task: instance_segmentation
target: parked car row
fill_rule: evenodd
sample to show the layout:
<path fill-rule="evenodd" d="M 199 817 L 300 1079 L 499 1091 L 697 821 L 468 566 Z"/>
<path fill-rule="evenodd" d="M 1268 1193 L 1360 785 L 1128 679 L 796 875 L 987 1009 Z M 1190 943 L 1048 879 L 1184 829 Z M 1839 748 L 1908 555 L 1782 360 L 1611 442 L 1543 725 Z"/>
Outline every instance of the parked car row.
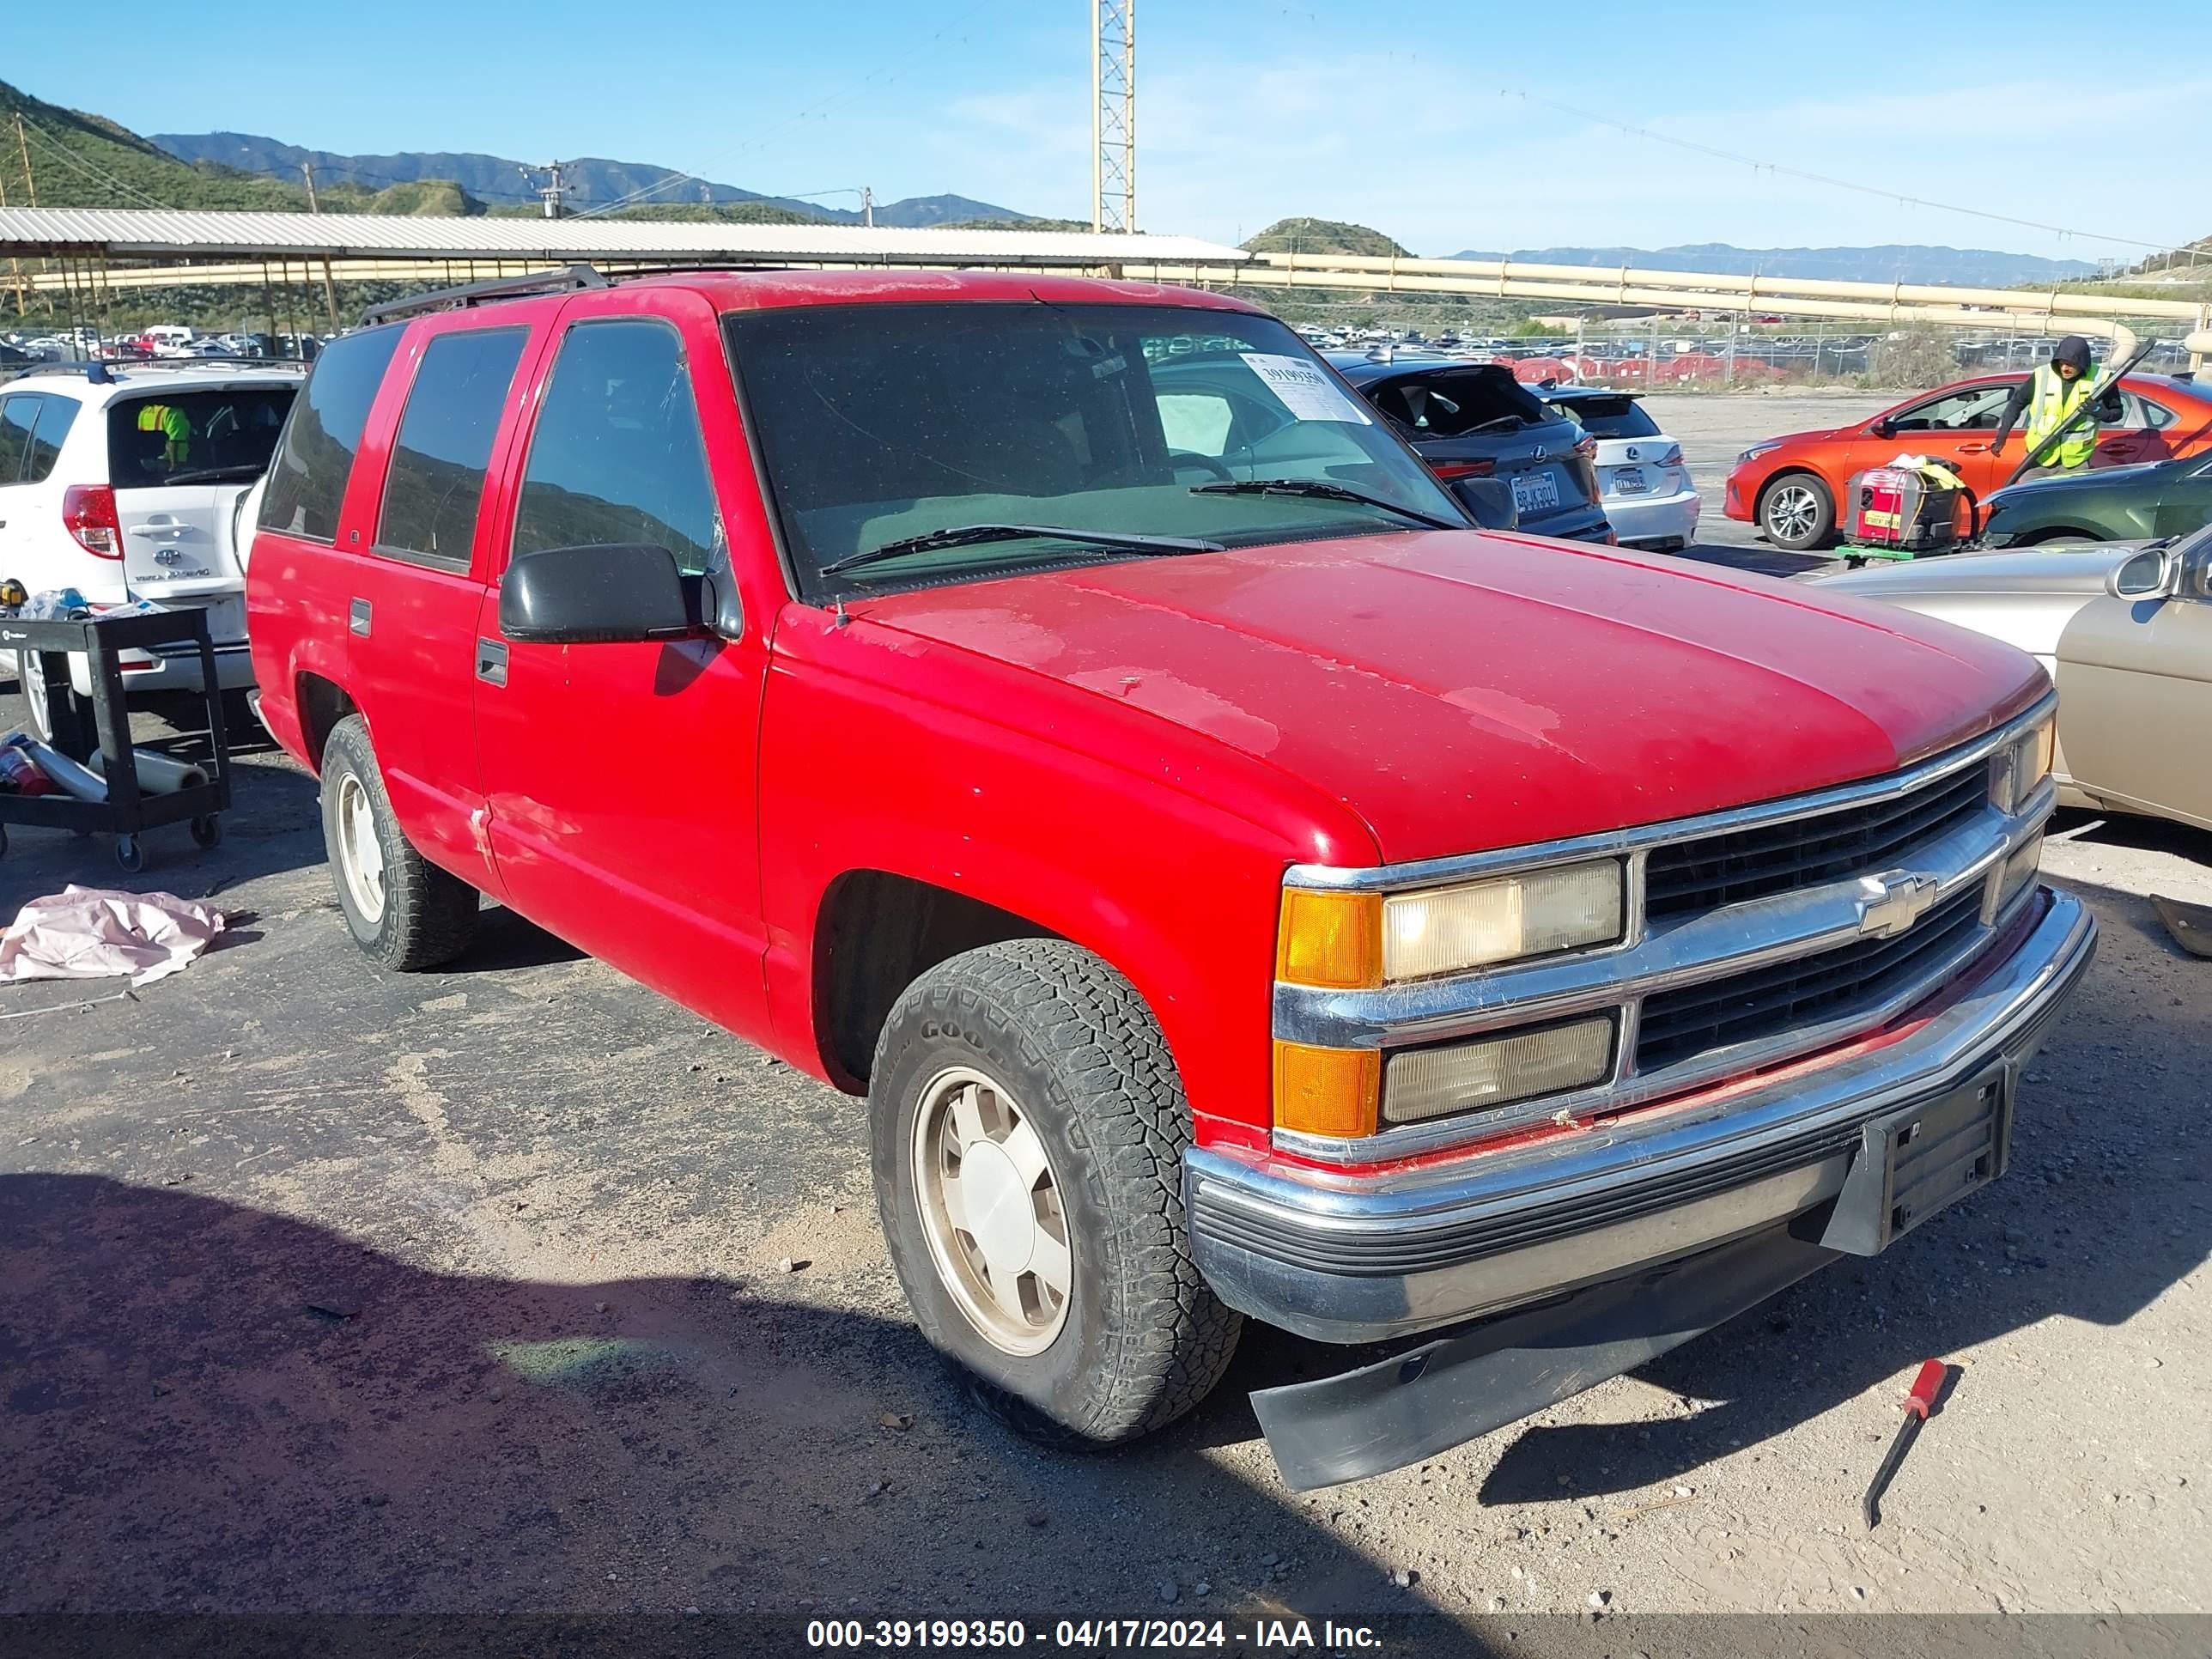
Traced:
<path fill-rule="evenodd" d="M 1572 539 L 1627 542 L 1662 549 L 1680 548 L 1695 536 L 1700 503 L 1678 444 L 1662 434 L 1632 392 L 1530 385 L 1503 364 L 1473 362 L 1442 354 L 1395 349 L 1366 353 L 1327 352 L 1326 357 L 1411 445 L 1480 524 Z"/>

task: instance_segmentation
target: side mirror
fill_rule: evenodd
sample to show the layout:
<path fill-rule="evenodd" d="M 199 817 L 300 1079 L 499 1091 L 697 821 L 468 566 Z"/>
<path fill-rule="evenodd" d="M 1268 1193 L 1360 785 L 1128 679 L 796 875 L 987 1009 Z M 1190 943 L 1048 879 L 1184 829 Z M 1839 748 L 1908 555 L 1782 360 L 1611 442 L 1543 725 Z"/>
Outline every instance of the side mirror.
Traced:
<path fill-rule="evenodd" d="M 1510 487 L 1505 481 L 1493 477 L 1473 477 L 1455 482 L 1450 487 L 1480 527 L 1494 530 L 1515 530 L 1518 525 L 1518 507 Z"/>
<path fill-rule="evenodd" d="M 2105 587 L 2111 597 L 2126 600 L 2161 599 L 2173 596 L 2179 574 L 2178 562 L 2170 556 L 2169 550 L 2150 549 L 2137 553 L 2118 564 L 2108 575 Z"/>
<path fill-rule="evenodd" d="M 1887 440 L 1893 436 L 1898 429 L 1894 421 L 1884 416 L 1875 422 L 1871 429 L 1874 435 L 1879 439 Z"/>
<path fill-rule="evenodd" d="M 550 549 L 522 555 L 511 562 L 502 579 L 499 610 L 500 630 L 507 640 L 520 643 L 578 644 L 647 641 L 685 637 L 700 631 L 693 605 L 672 553 L 654 544 L 612 544 Z"/>

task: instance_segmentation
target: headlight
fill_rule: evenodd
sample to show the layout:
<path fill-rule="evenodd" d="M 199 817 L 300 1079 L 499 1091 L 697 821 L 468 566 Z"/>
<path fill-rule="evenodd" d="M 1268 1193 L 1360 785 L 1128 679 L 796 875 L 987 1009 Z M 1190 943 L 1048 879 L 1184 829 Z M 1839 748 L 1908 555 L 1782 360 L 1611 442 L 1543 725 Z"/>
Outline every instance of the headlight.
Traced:
<path fill-rule="evenodd" d="M 1425 978 L 1616 939 L 1621 936 L 1623 914 L 1622 870 L 1617 860 L 1604 860 L 1434 890 L 1393 895 L 1384 901 L 1381 964 L 1386 982 Z"/>
<path fill-rule="evenodd" d="M 1737 465 L 1749 462 L 1781 447 L 1781 441 L 1778 440 L 1755 444 L 1741 452 L 1737 458 Z"/>
<path fill-rule="evenodd" d="M 1992 762 L 1991 793 L 1993 803 L 2007 813 L 2017 812 L 2051 771 L 2055 753 L 2055 721 L 2047 719 L 1999 753 Z"/>
<path fill-rule="evenodd" d="M 1620 939 L 1625 923 L 1623 866 L 1618 860 L 1607 859 L 1390 895 L 1292 888 L 1284 893 L 1276 976 L 1286 983 L 1345 989 L 1372 988 Z"/>
<path fill-rule="evenodd" d="M 1388 1060 L 1382 1100 L 1382 1121 L 1390 1126 L 1416 1123 L 1459 1113 L 1493 1109 L 1540 1096 L 1561 1093 L 1596 1085 L 1610 1076 L 1613 1060 L 1614 1018 L 1608 1015 L 1461 1043 L 1395 1053 Z"/>

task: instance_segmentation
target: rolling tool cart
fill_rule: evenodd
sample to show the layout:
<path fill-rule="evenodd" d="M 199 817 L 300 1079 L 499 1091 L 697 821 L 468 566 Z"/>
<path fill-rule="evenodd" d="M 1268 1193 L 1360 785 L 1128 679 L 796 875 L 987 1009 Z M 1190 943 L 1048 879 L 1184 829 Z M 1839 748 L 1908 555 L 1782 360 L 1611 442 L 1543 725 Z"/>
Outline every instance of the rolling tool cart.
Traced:
<path fill-rule="evenodd" d="M 0 793 L 0 854 L 6 849 L 5 824 L 16 823 L 115 835 L 115 859 L 125 871 L 135 873 L 144 867 L 143 831 L 156 826 L 186 822 L 197 843 L 210 848 L 221 839 L 220 815 L 231 805 L 230 755 L 216 665 L 204 611 L 180 609 L 37 622 L 0 617 L 0 648 L 24 651 L 44 676 L 54 727 L 52 747 L 70 761 L 88 762 L 97 753 L 105 781 L 104 799 L 82 799 L 63 787 L 52 793 Z M 125 650 L 196 646 L 201 665 L 206 725 L 204 744 L 193 745 L 190 770 L 205 776 L 160 793 L 142 787 L 138 758 L 134 753 L 119 654 Z M 82 653 L 89 663 L 91 691 L 88 706 L 71 694 L 70 653 Z"/>
<path fill-rule="evenodd" d="M 1901 560 L 1948 550 L 1972 533 L 1974 513 L 1972 494 L 1953 471 L 1936 463 L 1911 465 L 1900 461 L 1856 473 L 1846 483 L 1842 515 L 1842 556 L 1849 568 L 1858 568 L 1872 558 Z"/>

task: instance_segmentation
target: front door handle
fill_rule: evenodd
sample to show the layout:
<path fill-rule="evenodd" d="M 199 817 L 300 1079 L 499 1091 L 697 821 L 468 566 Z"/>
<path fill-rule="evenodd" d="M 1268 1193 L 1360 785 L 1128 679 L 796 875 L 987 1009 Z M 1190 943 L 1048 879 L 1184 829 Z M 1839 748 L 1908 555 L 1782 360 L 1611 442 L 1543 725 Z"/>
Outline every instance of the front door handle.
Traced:
<path fill-rule="evenodd" d="M 352 635 L 365 638 L 370 635 L 372 619 L 372 604 L 368 599 L 356 598 L 350 600 L 349 617 L 349 630 Z"/>
<path fill-rule="evenodd" d="M 506 684 L 508 653 L 505 642 L 479 637 L 477 641 L 476 677 L 489 685 L 502 686 Z"/>
<path fill-rule="evenodd" d="M 1990 453 L 1990 445 L 1982 442 L 1969 442 L 1960 445 L 1960 454 L 1979 454 Z"/>

